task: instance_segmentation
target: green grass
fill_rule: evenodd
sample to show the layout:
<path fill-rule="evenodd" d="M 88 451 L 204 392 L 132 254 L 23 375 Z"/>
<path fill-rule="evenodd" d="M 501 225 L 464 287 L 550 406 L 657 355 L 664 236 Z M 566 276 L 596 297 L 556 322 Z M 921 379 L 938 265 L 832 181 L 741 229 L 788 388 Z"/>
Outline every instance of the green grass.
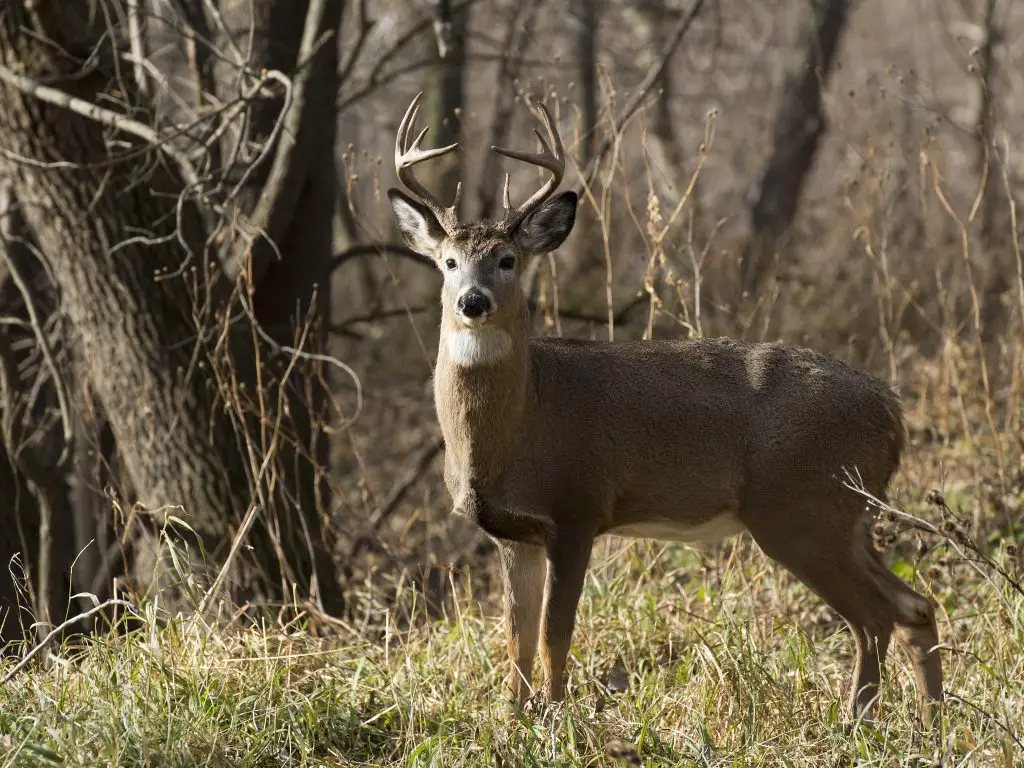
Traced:
<path fill-rule="evenodd" d="M 914 681 L 899 650 L 889 655 L 880 717 L 874 727 L 845 728 L 841 712 L 852 664 L 852 642 L 840 620 L 743 538 L 708 554 L 652 542 L 598 544 L 581 605 L 570 666 L 570 699 L 555 709 L 533 704 L 524 714 L 512 711 L 498 693 L 505 666 L 500 620 L 469 599 L 464 581 L 444 620 L 423 620 L 420 596 L 406 589 L 387 608 L 368 601 L 363 622 L 320 638 L 293 628 L 206 627 L 195 619 L 171 618 L 146 605 L 128 633 L 92 639 L 79 649 L 62 648 L 44 665 L 32 665 L 0 690 L 0 766 L 140 766 L 559 766 L 641 764 L 647 766 L 922 765 L 1011 766 L 1024 764 L 1024 601 L 990 570 L 986 577 L 935 547 L 911 573 L 918 586 L 938 600 L 948 700 L 940 727 L 926 733 L 918 724 Z M 628 674 L 628 690 L 610 694 L 604 686 L 610 669 L 620 661 Z"/>

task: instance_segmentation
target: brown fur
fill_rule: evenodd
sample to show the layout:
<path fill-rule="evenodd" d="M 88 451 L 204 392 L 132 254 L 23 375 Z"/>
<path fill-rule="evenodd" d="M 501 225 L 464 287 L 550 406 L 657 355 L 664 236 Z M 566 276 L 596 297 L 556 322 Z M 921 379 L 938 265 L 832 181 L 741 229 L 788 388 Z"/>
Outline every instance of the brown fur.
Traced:
<path fill-rule="evenodd" d="M 851 477 L 880 500 L 898 467 L 905 440 L 905 427 L 897 394 L 878 379 L 822 354 L 778 343 L 747 343 L 724 339 L 606 342 L 530 337 L 530 323 L 520 284 L 523 258 L 555 249 L 571 231 L 577 198 L 569 192 L 532 211 L 514 231 L 489 223 L 443 229 L 428 209 L 395 190 L 389 191 L 397 221 L 410 247 L 436 258 L 443 274 L 441 337 L 434 382 L 436 411 L 446 444 L 445 479 L 457 512 L 475 520 L 500 544 L 511 690 L 520 703 L 530 694 L 533 659 L 539 641 L 550 700 L 564 696 L 564 674 L 577 606 L 595 537 L 612 532 L 693 541 L 748 531 L 761 548 L 832 605 L 850 625 L 858 650 L 848 708 L 853 715 L 869 717 L 892 632 L 907 646 L 925 702 L 942 700 L 942 675 L 933 605 L 892 574 L 870 546 L 870 515 L 863 497 L 843 484 Z M 485 317 L 467 315 L 457 307 L 461 296 L 487 293 L 490 306 Z M 507 342 L 498 357 L 484 355 L 482 338 Z"/>

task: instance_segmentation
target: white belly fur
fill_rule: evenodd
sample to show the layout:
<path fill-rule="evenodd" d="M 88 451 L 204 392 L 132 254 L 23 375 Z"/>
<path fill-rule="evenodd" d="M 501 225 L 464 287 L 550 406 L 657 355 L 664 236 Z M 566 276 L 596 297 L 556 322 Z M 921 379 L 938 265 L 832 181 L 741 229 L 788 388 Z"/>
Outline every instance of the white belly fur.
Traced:
<path fill-rule="evenodd" d="M 611 529 L 606 532 L 612 535 L 635 538 L 647 538 L 665 541 L 674 541 L 690 543 L 714 542 L 742 532 L 746 529 L 733 512 L 725 512 L 699 524 L 689 524 L 666 519 L 661 519 L 632 523 Z"/>

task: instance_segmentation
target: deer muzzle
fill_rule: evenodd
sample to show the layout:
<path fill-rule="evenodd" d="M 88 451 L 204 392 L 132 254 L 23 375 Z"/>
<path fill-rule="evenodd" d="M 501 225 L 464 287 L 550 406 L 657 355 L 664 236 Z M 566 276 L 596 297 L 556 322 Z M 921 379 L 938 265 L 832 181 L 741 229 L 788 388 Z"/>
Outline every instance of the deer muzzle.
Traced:
<path fill-rule="evenodd" d="M 456 309 L 459 315 L 471 325 L 482 324 L 495 309 L 495 302 L 488 292 L 479 288 L 470 288 L 459 296 L 456 303 Z"/>

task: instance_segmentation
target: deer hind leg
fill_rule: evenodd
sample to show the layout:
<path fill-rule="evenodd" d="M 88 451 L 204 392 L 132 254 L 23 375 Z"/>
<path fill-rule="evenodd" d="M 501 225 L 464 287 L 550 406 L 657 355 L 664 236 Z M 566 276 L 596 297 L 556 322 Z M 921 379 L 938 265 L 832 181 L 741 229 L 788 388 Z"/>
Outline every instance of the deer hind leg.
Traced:
<path fill-rule="evenodd" d="M 884 662 L 897 616 L 892 596 L 869 567 L 867 557 L 871 554 L 866 548 L 869 542 L 862 534 L 863 528 L 855 518 L 838 519 L 815 510 L 790 519 L 792 524 L 783 524 L 769 516 L 754 515 L 747 526 L 758 544 L 767 555 L 783 565 L 838 612 L 850 627 L 856 646 L 856 660 L 847 708 L 850 717 L 871 720 L 879 690 L 881 666 Z"/>
<path fill-rule="evenodd" d="M 912 588 L 891 572 L 872 549 L 867 550 L 868 564 L 872 574 L 893 605 L 895 621 L 895 636 L 907 655 L 913 668 L 921 700 L 922 716 L 926 724 L 930 725 L 935 714 L 934 707 L 943 700 L 943 673 L 938 649 L 939 641 L 934 607 L 930 601 Z"/>
<path fill-rule="evenodd" d="M 548 700 L 554 702 L 563 700 L 565 691 L 565 668 L 575 622 L 575 617 L 588 566 L 594 539 L 593 534 L 576 531 L 568 532 L 558 531 L 548 546 L 548 567 L 543 620 L 542 659 L 546 674 Z"/>
<path fill-rule="evenodd" d="M 545 584 L 546 562 L 544 546 L 498 540 L 498 544 L 502 567 L 503 587 L 503 605 L 507 648 L 510 664 L 510 670 L 507 684 L 515 701 L 522 706 L 531 694 L 532 669 L 539 638 L 541 611 Z"/>

